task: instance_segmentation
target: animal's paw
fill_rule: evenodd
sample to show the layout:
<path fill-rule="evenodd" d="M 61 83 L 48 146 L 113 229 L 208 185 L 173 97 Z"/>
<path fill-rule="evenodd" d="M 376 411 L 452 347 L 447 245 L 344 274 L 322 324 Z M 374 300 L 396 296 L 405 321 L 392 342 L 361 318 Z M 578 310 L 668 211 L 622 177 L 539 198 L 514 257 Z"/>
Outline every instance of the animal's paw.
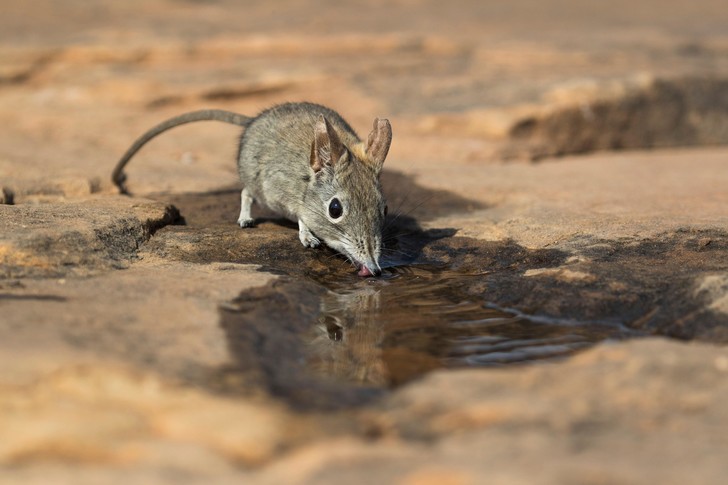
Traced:
<path fill-rule="evenodd" d="M 313 248 L 318 247 L 322 242 L 309 231 L 299 231 L 299 238 L 304 247 Z"/>
<path fill-rule="evenodd" d="M 308 237 L 302 237 L 300 238 L 302 243 L 304 247 L 315 248 L 319 246 L 320 246 L 321 242 L 318 238 L 309 233 Z"/>
<path fill-rule="evenodd" d="M 301 219 L 298 221 L 299 229 L 299 238 L 304 247 L 316 248 L 322 243 L 310 230 Z"/>
<path fill-rule="evenodd" d="M 237 222 L 240 227 L 242 228 L 246 228 L 253 227 L 255 222 L 254 219 L 250 218 L 239 218 Z"/>

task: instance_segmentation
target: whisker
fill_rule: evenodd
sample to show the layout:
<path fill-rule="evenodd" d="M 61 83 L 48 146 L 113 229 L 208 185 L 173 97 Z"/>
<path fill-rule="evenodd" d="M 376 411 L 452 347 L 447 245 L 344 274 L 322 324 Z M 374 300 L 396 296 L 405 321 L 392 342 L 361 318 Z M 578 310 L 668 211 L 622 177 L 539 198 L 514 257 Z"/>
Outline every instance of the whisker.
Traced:
<path fill-rule="evenodd" d="M 385 255 L 396 254 L 408 257 L 409 258 L 414 256 L 412 253 L 399 250 L 385 250 L 387 251 L 382 251 L 382 254 Z"/>
<path fill-rule="evenodd" d="M 400 217 L 405 216 L 405 217 L 409 215 L 416 210 L 423 206 L 425 203 L 430 201 L 434 197 L 431 195 L 426 197 L 406 212 L 402 212 L 400 211 L 396 214 L 394 218 L 389 221 L 385 223 L 383 230 L 385 230 L 397 221 Z"/>
<path fill-rule="evenodd" d="M 330 227 L 333 231 L 337 233 L 338 237 L 350 245 L 354 245 L 354 241 L 346 234 L 342 228 L 334 224 L 333 223 Z M 310 210 L 316 214 L 325 218 L 326 215 L 323 209 L 317 206 L 315 207 L 311 207 Z"/>
<path fill-rule="evenodd" d="M 420 231 L 403 231 L 389 237 L 383 241 L 383 245 L 387 245 L 389 244 L 402 242 L 402 238 L 403 239 L 409 236 L 422 236 L 424 232 Z"/>

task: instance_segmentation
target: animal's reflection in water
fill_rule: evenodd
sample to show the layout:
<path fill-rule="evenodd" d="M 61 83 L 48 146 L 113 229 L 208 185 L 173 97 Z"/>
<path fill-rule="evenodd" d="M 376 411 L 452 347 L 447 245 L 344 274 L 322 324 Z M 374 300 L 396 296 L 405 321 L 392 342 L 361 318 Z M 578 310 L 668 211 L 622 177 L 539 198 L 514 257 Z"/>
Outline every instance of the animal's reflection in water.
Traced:
<path fill-rule="evenodd" d="M 384 336 L 384 327 L 381 317 L 381 288 L 363 287 L 344 293 L 328 292 L 321 301 L 321 313 L 309 339 L 311 354 L 310 365 L 316 372 L 341 379 L 367 385 L 384 386 L 389 382 L 387 369 L 382 358 L 382 343 Z"/>

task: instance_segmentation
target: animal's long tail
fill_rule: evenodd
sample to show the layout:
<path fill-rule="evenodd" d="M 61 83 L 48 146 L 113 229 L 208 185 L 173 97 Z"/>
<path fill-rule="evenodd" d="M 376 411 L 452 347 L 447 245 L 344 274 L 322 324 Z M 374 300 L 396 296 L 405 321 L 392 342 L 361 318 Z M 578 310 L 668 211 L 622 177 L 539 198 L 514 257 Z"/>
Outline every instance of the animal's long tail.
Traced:
<path fill-rule="evenodd" d="M 119 188 L 120 192 L 125 194 L 129 192 L 125 186 L 126 176 L 122 170 L 130 160 L 145 144 L 158 135 L 170 129 L 183 124 L 200 121 L 218 121 L 243 127 L 247 127 L 253 118 L 229 111 L 215 109 L 209 109 L 190 112 L 171 118 L 155 126 L 146 132 L 134 142 L 117 163 L 112 173 L 112 182 Z"/>

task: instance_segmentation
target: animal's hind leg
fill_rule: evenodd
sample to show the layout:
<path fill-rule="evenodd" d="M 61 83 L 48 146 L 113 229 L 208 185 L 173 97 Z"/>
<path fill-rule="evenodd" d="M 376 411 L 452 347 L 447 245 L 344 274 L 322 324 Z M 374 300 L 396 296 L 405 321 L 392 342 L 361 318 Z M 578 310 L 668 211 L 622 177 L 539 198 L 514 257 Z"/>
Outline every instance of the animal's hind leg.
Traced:
<path fill-rule="evenodd" d="M 242 228 L 251 227 L 254 225 L 254 221 L 251 216 L 251 207 L 254 200 L 247 188 L 244 188 L 241 192 L 241 208 L 239 217 L 237 221 L 238 225 Z"/>

